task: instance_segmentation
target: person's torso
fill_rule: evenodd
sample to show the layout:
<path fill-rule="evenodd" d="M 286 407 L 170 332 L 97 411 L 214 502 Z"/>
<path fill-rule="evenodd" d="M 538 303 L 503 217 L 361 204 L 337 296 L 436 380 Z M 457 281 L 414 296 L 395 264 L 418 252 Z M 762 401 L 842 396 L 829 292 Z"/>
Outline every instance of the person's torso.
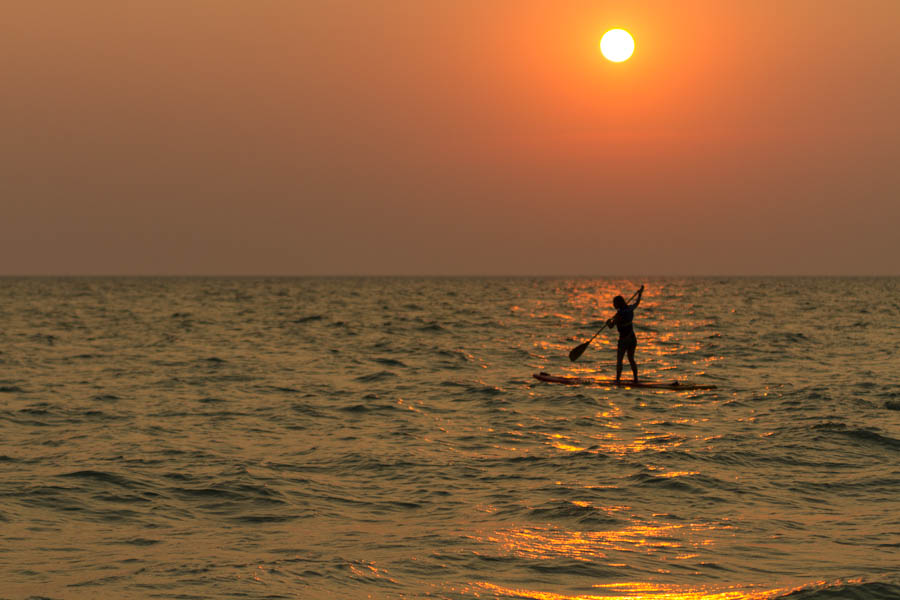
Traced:
<path fill-rule="evenodd" d="M 617 320 L 616 318 L 617 327 L 620 337 L 625 337 L 634 334 L 633 324 L 634 308 L 628 307 L 623 309 L 619 309 L 617 313 Z"/>

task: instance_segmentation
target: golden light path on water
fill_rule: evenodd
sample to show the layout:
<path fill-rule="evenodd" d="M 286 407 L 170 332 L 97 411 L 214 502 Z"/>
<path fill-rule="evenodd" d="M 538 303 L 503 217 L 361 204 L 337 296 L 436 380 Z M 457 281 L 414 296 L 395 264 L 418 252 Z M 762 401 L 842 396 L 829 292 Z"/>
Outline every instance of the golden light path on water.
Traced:
<path fill-rule="evenodd" d="M 627 582 L 594 586 L 600 589 L 615 590 L 614 594 L 565 595 L 531 590 L 506 588 L 483 582 L 477 585 L 491 593 L 537 600 L 765 600 L 794 591 L 793 589 L 780 588 L 761 590 L 735 589 L 715 590 L 700 588 L 689 588 L 640 582 Z"/>
<path fill-rule="evenodd" d="M 550 526 L 496 529 L 474 538 L 477 542 L 495 545 L 499 554 L 539 561 L 572 560 L 615 568 L 627 567 L 623 557 L 659 555 L 660 560 L 676 564 L 699 560 L 698 566 L 705 566 L 703 558 L 713 551 L 719 537 L 728 537 L 733 527 L 726 520 L 678 524 L 631 515 L 631 505 L 598 506 L 586 500 L 571 501 L 572 507 L 604 513 L 613 521 L 631 521 L 627 527 L 610 530 L 569 530 Z M 594 414 L 598 427 L 586 434 L 548 433 L 530 429 L 529 435 L 545 439 L 545 445 L 559 452 L 624 457 L 645 452 L 671 452 L 689 440 L 672 432 L 673 426 L 689 426 L 705 422 L 707 418 L 651 418 L 641 422 L 638 431 L 623 432 L 621 422 L 625 410 L 611 398 Z M 663 307 L 649 295 L 641 303 L 635 317 L 639 341 L 638 361 L 642 364 L 641 378 L 666 381 L 685 366 L 677 360 L 686 354 L 696 355 L 703 343 L 693 334 L 709 328 L 709 320 L 694 316 L 690 309 L 680 314 L 669 306 Z M 652 582 L 625 582 L 593 584 L 600 594 L 572 595 L 510 587 L 483 581 L 471 585 L 498 596 L 552 600 L 766 600 L 793 590 L 785 588 L 746 585 L 689 586 Z M 614 311 L 610 300 L 619 293 L 626 297 L 631 293 L 620 286 L 593 284 L 567 293 L 573 314 L 595 313 L 598 319 L 588 326 L 597 330 Z M 614 373 L 615 331 L 605 330 L 594 340 L 593 354 L 584 360 L 567 365 L 565 375 L 611 377 Z M 576 335 L 562 342 L 542 339 L 535 341 L 536 356 L 551 360 L 584 340 Z M 546 309 L 539 303 L 530 307 L 512 306 L 512 312 L 526 311 L 532 319 L 551 318 L 576 325 L 576 316 Z M 653 477 L 676 480 L 701 474 L 692 470 L 672 470 L 648 464 L 644 467 Z M 690 362 L 694 376 L 703 374 L 706 365 L 722 358 L 710 355 Z M 673 407 L 677 408 L 679 395 L 690 401 L 694 392 L 651 391 L 648 396 L 676 397 Z M 585 490 L 616 486 L 598 482 L 575 485 Z M 515 446 L 497 445 L 498 450 L 528 452 Z M 662 568 L 658 572 L 663 577 L 672 571 Z M 631 376 L 626 361 L 623 376 Z M 705 443 L 708 437 L 689 441 Z M 510 437 L 522 432 L 506 431 Z M 646 406 L 646 400 L 639 400 L 639 406 Z M 597 367 L 598 356 L 603 366 Z M 657 286 L 657 295 L 664 291 Z"/>

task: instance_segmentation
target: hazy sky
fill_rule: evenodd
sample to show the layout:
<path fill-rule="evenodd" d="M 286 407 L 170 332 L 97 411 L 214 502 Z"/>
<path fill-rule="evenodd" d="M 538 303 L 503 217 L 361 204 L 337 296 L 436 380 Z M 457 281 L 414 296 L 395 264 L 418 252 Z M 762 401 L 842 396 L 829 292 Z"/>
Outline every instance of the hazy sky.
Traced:
<path fill-rule="evenodd" d="M 900 274 L 900 0 L 726 0 L 653 2 L 483 0 L 14 0 L 5 2 L 0 29 L 0 274 Z M 637 45 L 632 59 L 616 65 L 603 59 L 597 46 L 602 33 L 617 26 L 632 32 Z"/>

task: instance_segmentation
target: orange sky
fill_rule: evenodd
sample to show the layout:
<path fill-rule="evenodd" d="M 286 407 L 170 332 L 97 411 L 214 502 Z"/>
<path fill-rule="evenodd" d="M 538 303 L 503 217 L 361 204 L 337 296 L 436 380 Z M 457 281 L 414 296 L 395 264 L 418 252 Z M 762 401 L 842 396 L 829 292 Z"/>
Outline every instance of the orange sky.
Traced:
<path fill-rule="evenodd" d="M 492 0 L 237 0 L 32 2 L 13 0 L 0 23 L 0 98 L 1 274 L 900 274 L 900 42 L 900 1 L 795 0 L 631 2 Z M 633 58 L 619 65 L 604 60 L 596 47 L 604 30 L 626 28 L 637 41 Z"/>

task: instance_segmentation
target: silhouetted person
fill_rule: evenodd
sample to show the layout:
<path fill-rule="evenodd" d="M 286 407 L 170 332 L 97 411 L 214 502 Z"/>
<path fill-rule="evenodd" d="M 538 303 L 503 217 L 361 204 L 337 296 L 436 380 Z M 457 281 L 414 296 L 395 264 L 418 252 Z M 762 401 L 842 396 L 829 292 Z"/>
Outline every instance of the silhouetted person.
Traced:
<path fill-rule="evenodd" d="M 637 341 L 633 326 L 634 310 L 640 304 L 644 287 L 643 284 L 637 294 L 637 300 L 629 306 L 621 295 L 617 296 L 613 299 L 613 304 L 617 311 L 616 315 L 606 322 L 607 328 L 616 325 L 619 335 L 617 350 L 616 383 L 619 383 L 623 367 L 623 359 L 626 352 L 632 370 L 634 383 L 638 383 L 638 369 L 634 357 Z"/>

